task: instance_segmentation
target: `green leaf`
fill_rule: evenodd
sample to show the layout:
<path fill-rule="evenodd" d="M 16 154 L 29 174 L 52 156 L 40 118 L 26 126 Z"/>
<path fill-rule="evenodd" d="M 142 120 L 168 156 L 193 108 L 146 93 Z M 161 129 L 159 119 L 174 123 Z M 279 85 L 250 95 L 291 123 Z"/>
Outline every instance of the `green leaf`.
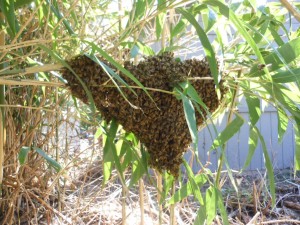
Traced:
<path fill-rule="evenodd" d="M 192 191 L 193 194 L 200 204 L 203 205 L 204 203 L 201 193 L 200 188 L 197 184 L 196 179 L 194 175 L 192 170 L 188 164 L 184 159 L 183 162 L 183 163 L 186 169 L 188 177 L 189 182 L 188 183 L 189 187 Z"/>
<path fill-rule="evenodd" d="M 54 168 L 57 171 L 55 172 L 60 172 L 62 168 L 60 164 L 55 160 L 48 155 L 41 149 L 37 147 L 33 147 L 33 151 L 34 150 L 46 160 L 50 166 Z"/>
<path fill-rule="evenodd" d="M 131 73 L 118 63 L 110 56 L 103 50 L 94 43 L 92 42 L 86 41 L 82 41 L 88 44 L 94 49 L 96 50 L 108 61 L 120 71 L 127 76 L 132 80 L 140 87 L 141 87 L 143 91 L 147 94 L 152 101 L 153 101 L 153 99 L 145 88 Z"/>
<path fill-rule="evenodd" d="M 269 70 L 271 72 L 283 67 L 287 67 L 287 65 L 299 57 L 300 53 L 300 37 L 297 38 L 292 40 L 288 42 L 276 49 L 276 51 L 272 53 L 265 57 L 264 58 L 264 63 L 262 64 L 269 65 L 270 65 Z M 259 68 L 258 64 L 255 64 L 251 69 L 249 75 L 249 76 L 254 77 L 261 76 L 265 74 L 265 71 L 260 69 Z"/>
<path fill-rule="evenodd" d="M 219 88 L 219 82 L 218 65 L 216 59 L 215 53 L 205 32 L 191 13 L 186 10 L 182 8 L 175 9 L 186 18 L 194 27 L 203 46 L 205 54 L 207 58 L 210 68 L 212 74 L 214 79 L 214 82 L 217 88 Z"/>
<path fill-rule="evenodd" d="M 34 1 L 32 0 L 15 0 L 15 9 L 21 8 L 22 7 L 26 5 L 28 5 Z"/>
<path fill-rule="evenodd" d="M 244 119 L 240 116 L 237 113 L 236 116 L 234 120 L 220 133 L 214 141 L 212 147 L 211 145 L 211 150 L 215 149 L 223 145 L 224 144 L 239 131 L 241 127 L 244 123 Z"/>
<path fill-rule="evenodd" d="M 39 44 L 38 46 L 51 56 L 51 57 L 57 61 L 72 72 L 78 80 L 82 86 L 87 95 L 89 101 L 89 105 L 93 114 L 96 112 L 96 108 L 95 103 L 93 99 L 93 97 L 90 91 L 87 87 L 85 83 L 82 80 L 74 71 L 57 53 L 55 51 L 51 50 L 47 47 Z"/>
<path fill-rule="evenodd" d="M 24 146 L 22 147 L 21 147 L 18 157 L 20 164 L 23 165 L 25 164 L 28 153 L 31 149 L 32 148 Z"/>
<path fill-rule="evenodd" d="M 294 168 L 295 176 L 297 171 L 300 171 L 300 120 L 298 119 L 296 119 L 296 124 L 294 126 L 295 143 L 295 155 L 294 164 Z"/>
<path fill-rule="evenodd" d="M 223 197 L 221 191 L 217 190 L 218 207 L 219 210 L 221 215 L 223 224 L 225 225 L 229 225 L 228 215 L 227 214 L 223 201 Z"/>
<path fill-rule="evenodd" d="M 247 157 L 242 170 L 248 169 L 247 168 L 250 164 L 253 156 L 257 147 L 258 141 L 258 135 L 256 131 L 257 130 L 252 127 L 251 126 L 250 131 L 248 143 L 248 152 Z"/>
<path fill-rule="evenodd" d="M 189 180 L 188 180 L 187 184 L 182 185 L 182 187 L 177 191 L 175 193 L 170 199 L 168 202 L 168 205 L 173 204 L 180 201 L 184 199 L 193 193 L 192 185 L 191 184 Z M 200 188 L 207 182 L 207 178 L 205 174 L 199 174 L 194 177 L 194 181 L 199 188 Z"/>
<path fill-rule="evenodd" d="M 16 22 L 14 0 L 1 0 L 0 3 L 0 7 L 1 11 L 4 15 L 11 31 L 13 37 L 15 36 L 17 31 L 16 28 Z"/>
<path fill-rule="evenodd" d="M 288 117 L 286 113 L 282 107 L 278 106 L 277 109 L 278 126 L 278 142 L 281 143 L 284 135 L 286 132 L 288 125 L 289 121 Z"/>
<path fill-rule="evenodd" d="M 197 215 L 194 222 L 194 225 L 204 225 L 208 224 L 206 222 L 206 213 L 205 206 L 201 205 L 199 209 L 198 210 Z"/>
<path fill-rule="evenodd" d="M 62 20 L 63 23 L 69 34 L 70 35 L 74 35 L 75 33 L 72 28 L 69 22 L 69 21 L 66 20 L 60 11 L 57 3 L 57 0 L 51 0 L 53 1 L 46 0 L 47 4 L 51 6 L 50 7 L 52 11 L 59 21 Z"/>
<path fill-rule="evenodd" d="M 217 194 L 217 190 L 216 188 L 211 186 L 207 189 L 205 197 L 205 204 L 206 212 L 207 224 L 211 224 L 216 215 L 217 207 L 218 203 Z"/>
<path fill-rule="evenodd" d="M 157 40 L 160 40 L 161 39 L 161 35 L 163 30 L 166 14 L 167 13 L 161 13 L 157 15 L 156 20 L 156 27 L 155 32 L 156 30 L 156 36 Z"/>
<path fill-rule="evenodd" d="M 246 29 L 246 24 L 238 18 L 235 12 L 233 11 L 220 1 L 216 0 L 207 0 L 202 3 L 209 5 L 218 7 L 220 14 L 221 14 L 231 21 L 235 26 L 238 31 L 244 38 L 253 50 L 258 59 L 258 61 L 262 64 L 264 64 L 265 63 L 264 58 L 263 58 L 258 46 L 257 45 L 257 44 L 253 39 Z"/>
<path fill-rule="evenodd" d="M 103 180 L 103 184 L 104 184 L 108 181 L 112 171 L 112 167 L 115 161 L 114 160 L 115 156 L 114 155 L 114 150 L 115 146 L 114 144 L 114 140 L 116 136 L 118 128 L 118 126 L 117 122 L 113 119 L 110 124 L 109 129 L 107 133 L 103 150 L 103 176 L 104 176 Z"/>
<path fill-rule="evenodd" d="M 215 12 L 209 7 L 208 6 L 206 13 L 202 13 L 202 18 L 205 28 L 205 32 L 208 33 L 217 21 L 217 16 Z"/>
<path fill-rule="evenodd" d="M 263 137 L 260 132 L 257 128 L 258 127 L 254 127 L 259 138 L 260 142 L 262 145 L 263 152 L 264 158 L 264 162 L 266 167 L 269 180 L 271 196 L 272 198 L 272 207 L 276 206 L 275 205 L 276 198 L 275 193 L 275 181 L 273 167 L 268 151 Z"/>
<path fill-rule="evenodd" d="M 300 82 L 300 68 L 295 68 L 297 69 L 292 69 L 284 71 L 279 72 L 272 76 L 272 80 L 277 83 L 281 83 L 298 82 L 296 83 Z"/>
<path fill-rule="evenodd" d="M 250 120 L 251 125 L 255 125 L 259 119 L 261 115 L 260 104 L 260 100 L 254 93 L 248 94 L 244 92 L 244 94 L 248 107 L 249 112 Z"/>
<path fill-rule="evenodd" d="M 188 98 L 182 93 L 180 93 L 182 99 L 185 116 L 187 123 L 194 145 L 195 150 L 197 148 L 198 138 L 198 133 L 196 120 L 195 111 L 192 101 Z"/>

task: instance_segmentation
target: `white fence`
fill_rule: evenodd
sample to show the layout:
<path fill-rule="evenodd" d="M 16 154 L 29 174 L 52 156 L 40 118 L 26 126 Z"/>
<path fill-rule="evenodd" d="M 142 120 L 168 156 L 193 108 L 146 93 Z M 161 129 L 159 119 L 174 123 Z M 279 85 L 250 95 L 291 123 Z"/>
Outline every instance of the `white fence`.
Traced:
<path fill-rule="evenodd" d="M 257 124 L 257 126 L 264 138 L 274 169 L 281 169 L 291 167 L 294 165 L 294 153 L 295 149 L 294 138 L 294 133 L 291 122 L 289 124 L 283 139 L 281 143 L 278 143 L 277 120 L 277 112 L 275 108 L 268 106 L 263 108 L 265 104 L 262 103 L 262 114 L 260 119 Z M 241 99 L 238 109 L 240 114 L 245 120 L 244 124 L 236 135 L 230 139 L 226 146 L 226 157 L 231 168 L 237 170 L 242 169 L 247 158 L 248 152 L 249 126 L 247 122 L 249 119 L 248 109 L 243 99 Z M 200 160 L 204 164 L 208 162 L 211 164 L 207 167 L 214 171 L 217 167 L 219 152 L 215 150 L 210 152 L 210 150 L 212 143 L 216 135 L 213 130 L 213 125 L 210 125 L 199 132 L 199 137 L 198 152 Z M 263 169 L 265 168 L 262 147 L 259 142 L 251 162 L 247 169 L 250 170 Z M 228 113 L 225 113 L 215 120 L 214 124 L 219 132 L 225 129 Z M 193 170 L 196 171 L 200 168 L 197 163 L 193 163 Z M 186 159 L 190 161 L 191 154 L 187 152 Z"/>

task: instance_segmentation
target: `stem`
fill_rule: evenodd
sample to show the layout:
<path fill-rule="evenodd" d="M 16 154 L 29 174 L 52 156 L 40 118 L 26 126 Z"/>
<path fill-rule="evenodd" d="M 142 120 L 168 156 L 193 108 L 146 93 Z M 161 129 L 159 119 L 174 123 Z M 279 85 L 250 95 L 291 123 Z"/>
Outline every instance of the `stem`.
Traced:
<path fill-rule="evenodd" d="M 170 208 L 170 225 L 176 225 L 175 209 L 176 205 L 175 203 L 171 205 Z M 175 193 L 176 186 L 175 185 L 176 180 L 174 178 L 171 191 L 171 195 L 172 197 Z"/>
<path fill-rule="evenodd" d="M 139 200 L 140 205 L 141 219 L 140 225 L 144 225 L 145 221 L 144 223 L 144 183 L 142 177 L 139 181 L 139 196 L 140 202 Z"/>
<path fill-rule="evenodd" d="M 3 174 L 3 170 L 4 152 L 4 148 L 6 140 L 5 135 L 6 137 L 5 122 L 5 107 L 1 107 L 0 110 L 0 197 L 2 197 L 2 188 Z M 5 105 L 5 85 L 0 85 L 0 103 L 1 105 Z M 0 46 L 4 46 L 5 44 L 5 32 L 2 30 L 0 34 Z M 0 20 L 4 22 L 3 23 L 5 22 L 5 18 L 3 14 L 4 13 L 0 13 Z M 4 64 L 0 64 L 0 69 L 2 69 L 4 68 Z"/>
<path fill-rule="evenodd" d="M 280 0 L 280 1 L 285 8 L 300 22 L 300 15 L 299 13 L 293 6 L 289 1 L 285 0 Z"/>
<path fill-rule="evenodd" d="M 226 147 L 226 143 L 224 143 L 222 147 L 221 155 L 220 156 L 218 168 L 216 178 L 216 183 L 219 188 L 222 168 L 224 163 L 225 154 L 224 152 Z M 231 122 L 234 110 L 234 108 L 236 104 L 236 100 L 239 88 L 238 84 L 237 86 L 233 92 L 233 97 L 230 105 L 228 118 L 227 119 L 226 128 L 230 122 Z M 237 77 L 239 78 L 241 75 L 242 71 L 240 70 Z"/>

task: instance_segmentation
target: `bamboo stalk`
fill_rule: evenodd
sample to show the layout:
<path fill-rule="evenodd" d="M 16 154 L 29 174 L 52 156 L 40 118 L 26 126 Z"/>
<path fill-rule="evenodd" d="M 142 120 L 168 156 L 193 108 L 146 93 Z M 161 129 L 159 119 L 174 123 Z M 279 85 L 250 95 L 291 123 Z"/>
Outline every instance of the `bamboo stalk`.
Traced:
<path fill-rule="evenodd" d="M 6 140 L 5 135 L 6 137 L 5 126 L 5 108 L 2 108 L 1 106 L 0 111 L 0 155 L 0 197 L 2 197 L 2 190 L 3 174 L 4 148 Z M 5 104 L 5 87 L 4 85 L 0 85 L 0 104 Z M 5 32 L 3 31 L 1 31 L 0 36 L 0 46 L 5 46 Z M 5 23 L 5 18 L 3 14 L 3 13 L 0 12 L 0 20 L 4 22 L 2 23 Z M 2 68 L 3 70 L 4 66 L 2 63 L 0 66 L 2 67 L 1 70 Z"/>
<path fill-rule="evenodd" d="M 176 205 L 175 203 L 171 205 L 170 206 L 170 225 L 175 225 L 177 224 L 175 214 L 175 209 Z M 175 193 L 176 188 L 175 183 L 176 185 L 176 181 L 174 178 L 173 182 L 171 192 L 172 197 Z"/>
<path fill-rule="evenodd" d="M 280 0 L 280 1 L 285 8 L 298 20 L 299 23 L 300 21 L 300 14 L 289 1 L 285 0 Z"/>

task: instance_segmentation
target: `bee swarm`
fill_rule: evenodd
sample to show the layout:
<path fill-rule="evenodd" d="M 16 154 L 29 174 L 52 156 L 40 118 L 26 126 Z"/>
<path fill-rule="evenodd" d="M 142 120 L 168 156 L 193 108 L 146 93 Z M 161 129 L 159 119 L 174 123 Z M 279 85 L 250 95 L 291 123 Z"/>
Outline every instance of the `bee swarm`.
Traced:
<path fill-rule="evenodd" d="M 182 156 L 191 142 L 191 138 L 185 117 L 182 102 L 173 95 L 159 91 L 148 91 L 153 99 L 154 103 L 145 92 L 139 88 L 134 89 L 137 95 L 127 88 L 122 88 L 123 92 L 131 103 L 138 108 L 132 107 L 119 92 L 107 74 L 102 67 L 86 56 L 77 56 L 68 62 L 70 66 L 86 85 L 92 94 L 96 106 L 105 120 L 108 122 L 113 118 L 128 132 L 133 132 L 146 147 L 150 155 L 150 165 L 161 171 L 166 170 L 177 177 L 179 171 L 179 167 L 182 161 Z M 212 77 L 207 60 L 200 60 L 192 59 L 181 62 L 175 60 L 172 53 L 165 53 L 162 55 L 149 57 L 142 61 L 138 65 L 134 65 L 130 62 L 126 61 L 123 66 L 129 71 L 147 88 L 152 88 L 156 90 L 163 90 L 172 92 L 175 84 L 185 80 L 189 77 Z M 215 111 L 220 104 L 215 89 L 215 85 L 213 80 L 200 80 L 191 81 L 202 100 L 207 106 L 210 112 Z M 72 94 L 87 104 L 88 99 L 86 93 L 79 81 L 72 72 L 65 68 L 63 71 L 63 77 L 67 80 Z M 202 124 L 207 113 L 203 110 L 202 115 L 196 112 L 196 118 L 198 126 Z M 118 73 L 123 80 L 130 86 L 137 86 L 132 80 L 122 73 Z M 111 68 L 116 72 L 117 70 L 110 63 L 103 59 L 99 58 L 100 61 Z M 221 81 L 220 86 L 222 96 L 226 89 Z"/>

